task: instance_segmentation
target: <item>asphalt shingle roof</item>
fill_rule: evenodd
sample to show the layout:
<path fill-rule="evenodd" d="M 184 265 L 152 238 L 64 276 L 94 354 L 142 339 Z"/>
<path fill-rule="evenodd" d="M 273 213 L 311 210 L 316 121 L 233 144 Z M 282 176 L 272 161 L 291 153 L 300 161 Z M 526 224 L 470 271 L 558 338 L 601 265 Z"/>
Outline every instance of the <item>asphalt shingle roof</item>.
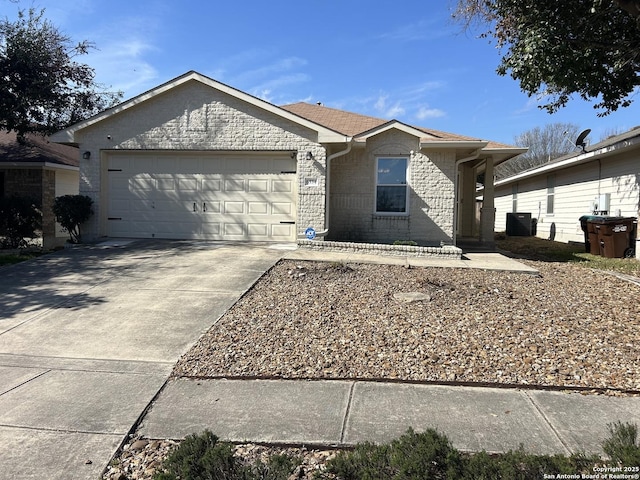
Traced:
<path fill-rule="evenodd" d="M 381 126 L 389 122 L 389 120 L 336 109 L 317 104 L 311 104 L 303 102 L 293 103 L 279 107 L 289 112 L 347 136 L 354 136 Z M 481 141 L 481 139 L 417 126 L 412 127 L 425 133 L 424 141 L 428 141 L 434 137 L 439 141 Z M 495 142 L 490 141 L 486 148 L 511 148 L 511 146 Z"/>
<path fill-rule="evenodd" d="M 0 131 L 0 166 L 4 163 L 47 163 L 75 167 L 79 167 L 78 149 L 70 146 L 49 142 L 47 138 L 43 136 L 34 134 L 27 134 L 25 143 L 19 143 L 15 132 Z"/>

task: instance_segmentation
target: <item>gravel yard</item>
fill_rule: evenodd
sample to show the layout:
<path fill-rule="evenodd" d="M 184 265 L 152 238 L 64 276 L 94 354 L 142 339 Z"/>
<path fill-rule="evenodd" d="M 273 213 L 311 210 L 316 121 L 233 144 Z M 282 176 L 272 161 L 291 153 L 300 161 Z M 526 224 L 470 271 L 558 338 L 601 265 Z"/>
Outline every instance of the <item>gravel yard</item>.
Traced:
<path fill-rule="evenodd" d="M 539 270 L 541 276 L 476 270 L 282 261 L 264 276 L 176 365 L 175 376 L 208 377 L 242 377 L 395 379 L 413 381 L 443 381 L 585 387 L 640 390 L 640 287 L 602 272 L 559 263 L 525 262 Z"/>
<path fill-rule="evenodd" d="M 640 286 L 601 272 L 567 264 L 524 261 L 540 271 L 540 276 L 462 269 L 405 267 L 282 261 L 264 276 L 176 365 L 173 376 L 398 379 L 413 381 L 448 381 L 640 390 Z M 107 480 L 150 479 L 175 442 L 171 440 L 144 441 L 133 435 L 103 478 Z M 334 452 L 250 445 L 237 445 L 235 454 L 247 461 L 281 452 L 301 457 L 304 461 L 299 478 L 307 480 Z"/>

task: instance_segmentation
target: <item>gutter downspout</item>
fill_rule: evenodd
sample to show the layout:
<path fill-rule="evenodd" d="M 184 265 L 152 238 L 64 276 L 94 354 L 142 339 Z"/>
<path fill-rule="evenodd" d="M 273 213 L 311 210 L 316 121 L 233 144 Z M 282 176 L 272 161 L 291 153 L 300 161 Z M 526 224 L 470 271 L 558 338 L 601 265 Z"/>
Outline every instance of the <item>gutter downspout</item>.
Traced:
<path fill-rule="evenodd" d="M 319 232 L 315 232 L 317 237 L 324 237 L 329 233 L 330 193 L 330 185 L 331 161 L 336 158 L 347 154 L 351 151 L 353 143 L 353 137 L 345 137 L 345 143 L 347 144 L 347 148 L 328 156 L 326 160 L 325 189 L 325 229 Z"/>
<path fill-rule="evenodd" d="M 456 246 L 458 225 L 459 209 L 459 166 L 463 163 L 474 160 L 478 159 L 480 155 L 482 148 L 479 148 L 471 155 L 467 157 L 460 159 L 455 162 L 455 168 L 454 191 L 455 205 L 454 212 L 453 235 L 453 245 Z"/>

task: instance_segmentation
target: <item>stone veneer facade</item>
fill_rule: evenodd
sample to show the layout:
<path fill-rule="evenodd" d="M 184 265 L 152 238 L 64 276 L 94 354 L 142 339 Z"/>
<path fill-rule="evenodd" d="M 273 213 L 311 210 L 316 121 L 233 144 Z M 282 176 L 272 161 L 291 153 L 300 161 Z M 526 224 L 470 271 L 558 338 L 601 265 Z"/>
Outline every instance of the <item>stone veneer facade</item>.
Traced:
<path fill-rule="evenodd" d="M 197 81 L 190 80 L 77 131 L 74 136 L 81 152 L 90 152 L 90 159 L 80 160 L 80 193 L 90 196 L 94 202 L 94 215 L 84 227 L 83 239 L 90 240 L 106 235 L 107 159 L 109 151 L 130 151 L 257 152 L 297 153 L 298 190 L 297 233 L 300 238 L 308 226 L 313 226 L 318 232 L 325 229 L 325 184 L 327 154 L 345 149 L 347 143 L 326 146 L 319 143 L 317 131 Z M 379 243 L 391 243 L 396 240 L 411 240 L 423 246 L 436 246 L 453 243 L 455 154 L 446 151 L 420 152 L 420 138 L 393 129 L 368 138 L 364 146 L 355 146 L 349 154 L 332 159 L 331 168 L 331 205 L 328 240 Z M 409 177 L 410 199 L 408 215 L 375 215 L 375 158 L 388 155 L 409 157 Z M 307 160 L 307 152 L 312 152 L 313 160 Z"/>
<path fill-rule="evenodd" d="M 297 221 L 298 233 L 302 234 L 307 227 L 324 228 L 325 192 L 324 176 L 326 155 L 326 149 L 317 142 L 317 133 L 309 129 L 195 81 L 190 81 L 158 95 L 151 101 L 141 103 L 75 133 L 81 152 L 90 151 L 90 160 L 81 160 L 80 171 L 80 192 L 94 199 L 94 216 L 85 227 L 85 239 L 96 238 L 106 233 L 103 210 L 106 192 L 106 152 L 113 150 L 143 150 L 228 152 L 232 151 L 279 152 L 298 152 L 298 204 Z M 317 185 L 304 186 L 304 178 L 318 178 Z M 306 161 L 307 152 L 312 152 L 313 161 Z"/>
<path fill-rule="evenodd" d="M 404 241 L 414 241 L 420 245 L 438 246 L 442 244 L 452 244 L 454 232 L 453 223 L 454 201 L 455 155 L 446 151 L 420 152 L 419 138 L 399 131 L 391 130 L 369 138 L 365 147 L 355 149 L 347 155 L 334 159 L 331 165 L 331 178 L 330 231 L 327 239 L 342 241 L 392 243 L 397 240 Z M 388 215 L 375 214 L 376 158 L 382 156 L 408 157 L 409 161 L 408 186 L 410 190 L 409 197 L 408 214 Z"/>

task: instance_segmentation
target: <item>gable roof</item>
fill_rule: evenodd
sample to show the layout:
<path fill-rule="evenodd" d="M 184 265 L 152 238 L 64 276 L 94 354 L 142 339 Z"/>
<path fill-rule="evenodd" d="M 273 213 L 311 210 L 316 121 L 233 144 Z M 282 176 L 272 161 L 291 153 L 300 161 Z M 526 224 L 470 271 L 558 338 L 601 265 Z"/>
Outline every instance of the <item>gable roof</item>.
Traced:
<path fill-rule="evenodd" d="M 278 106 L 212 79 L 194 71 L 190 71 L 178 77 L 120 104 L 72 126 L 51 136 L 51 141 L 65 144 L 76 145 L 75 132 L 81 130 L 186 83 L 196 81 L 276 115 L 317 132 L 319 143 L 345 143 L 357 136 L 362 140 L 391 128 L 396 128 L 420 137 L 422 147 L 431 146 L 441 148 L 457 147 L 481 149 L 486 153 L 498 152 L 507 158 L 523 153 L 526 149 L 427 128 L 408 125 L 398 121 L 378 118 L 326 107 L 320 104 L 315 105 L 303 102 Z"/>
<path fill-rule="evenodd" d="M 143 102 L 147 101 L 167 91 L 189 82 L 196 81 L 245 102 L 317 132 L 320 143 L 345 142 L 344 135 L 323 125 L 292 113 L 266 101 L 212 79 L 195 71 L 190 71 L 178 77 L 107 110 L 55 134 L 51 137 L 53 141 L 71 144 L 75 143 L 74 136 L 75 132 L 97 123 L 111 116 L 115 115 Z"/>
<path fill-rule="evenodd" d="M 481 139 L 423 127 L 409 125 L 398 121 L 378 118 L 332 108 L 319 104 L 311 104 L 302 102 L 280 106 L 281 108 L 288 111 L 351 137 L 365 139 L 386 129 L 395 127 L 420 136 L 422 146 L 426 146 L 430 143 L 441 146 L 449 142 L 469 145 L 479 149 L 482 145 L 485 149 L 496 150 L 508 150 L 517 149 L 516 154 L 523 153 L 526 149 Z"/>
<path fill-rule="evenodd" d="M 26 134 L 24 143 L 18 142 L 16 132 L 0 131 L 0 167 L 4 165 L 19 166 L 58 166 L 62 168 L 72 168 L 77 169 L 79 165 L 78 152 L 77 148 L 50 142 L 48 138 L 44 136 L 35 134 Z"/>
<path fill-rule="evenodd" d="M 500 180 L 495 183 L 496 186 L 509 184 L 527 178 L 548 173 L 613 155 L 621 150 L 640 148 L 640 125 L 624 133 L 610 137 L 602 141 L 585 148 L 585 151 L 574 152 L 557 158 L 543 165 L 529 169 L 506 178 Z"/>

